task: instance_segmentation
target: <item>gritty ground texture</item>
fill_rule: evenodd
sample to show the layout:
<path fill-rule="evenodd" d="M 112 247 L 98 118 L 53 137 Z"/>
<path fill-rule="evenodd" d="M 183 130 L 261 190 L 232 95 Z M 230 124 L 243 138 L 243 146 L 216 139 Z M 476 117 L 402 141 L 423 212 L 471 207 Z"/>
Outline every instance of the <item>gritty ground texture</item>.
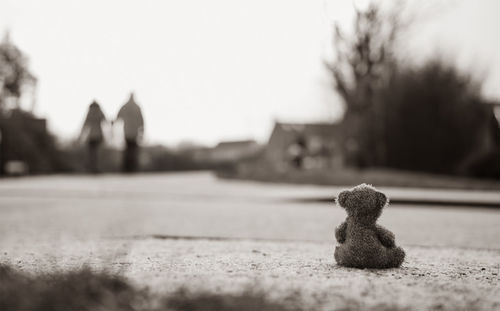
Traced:
<path fill-rule="evenodd" d="M 252 287 L 262 289 L 278 300 L 296 293 L 307 307 L 319 306 L 326 310 L 361 309 L 365 308 L 407 310 L 500 310 L 500 251 L 448 248 L 406 247 L 407 259 L 401 269 L 375 270 L 361 270 L 338 267 L 333 260 L 333 245 L 325 243 L 241 241 L 183 240 L 160 239 L 110 240 L 98 242 L 81 242 L 63 247 L 57 244 L 39 244 L 28 249 L 20 246 L 5 250 L 0 257 L 0 261 L 27 272 L 41 273 L 69 270 L 87 265 L 95 269 L 104 269 L 124 275 L 140 286 L 149 286 L 155 293 L 171 292 L 183 286 L 193 290 L 204 290 L 233 293 Z"/>
<path fill-rule="evenodd" d="M 334 244 L 334 228 L 345 219 L 345 211 L 332 204 L 295 202 L 289 198 L 305 198 L 337 194 L 340 188 L 219 181 L 208 174 L 114 176 L 41 177 L 0 181 L 0 262 L 26 272 L 45 273 L 89 266 L 97 270 L 103 269 L 123 275 L 139 286 L 146 286 L 157 292 L 174 291 L 183 285 L 192 290 L 203 289 L 220 292 L 238 292 L 251 287 L 262 289 L 276 299 L 292 296 L 300 297 L 307 309 L 314 306 L 327 310 L 362 310 L 368 308 L 384 310 L 500 310 L 500 209 L 392 205 L 385 210 L 379 222 L 396 234 L 396 243 L 407 251 L 406 261 L 400 269 L 382 270 L 356 270 L 336 266 L 333 258 Z M 436 197 L 442 199 L 481 198 L 491 202 L 500 202 L 500 194 L 495 192 L 458 192 L 391 189 L 393 196 Z"/>

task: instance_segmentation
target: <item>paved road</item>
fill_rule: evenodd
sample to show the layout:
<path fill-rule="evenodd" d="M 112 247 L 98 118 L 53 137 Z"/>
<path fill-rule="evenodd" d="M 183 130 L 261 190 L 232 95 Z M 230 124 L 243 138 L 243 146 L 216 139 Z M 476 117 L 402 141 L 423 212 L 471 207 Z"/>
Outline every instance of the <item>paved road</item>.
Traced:
<path fill-rule="evenodd" d="M 22 244 L 29 248 L 33 243 L 101 240 L 132 237 L 138 240 L 155 235 L 177 236 L 214 237 L 275 240 L 333 242 L 333 228 L 345 218 L 345 212 L 333 204 L 292 202 L 291 198 L 311 198 L 337 195 L 339 188 L 331 187 L 292 185 L 277 185 L 248 182 L 218 180 L 209 173 L 190 173 L 186 174 L 158 174 L 127 176 L 114 175 L 98 176 L 55 176 L 0 180 L 0 247 Z M 464 208 L 425 206 L 390 205 L 381 217 L 380 222 L 393 231 L 399 244 L 410 246 L 443 246 L 452 247 L 500 249 L 500 209 Z M 440 192 L 434 190 L 430 195 L 444 197 L 487 197 L 490 201 L 499 199 L 499 193 Z M 425 190 L 415 190 L 389 189 L 389 195 L 425 196 Z"/>

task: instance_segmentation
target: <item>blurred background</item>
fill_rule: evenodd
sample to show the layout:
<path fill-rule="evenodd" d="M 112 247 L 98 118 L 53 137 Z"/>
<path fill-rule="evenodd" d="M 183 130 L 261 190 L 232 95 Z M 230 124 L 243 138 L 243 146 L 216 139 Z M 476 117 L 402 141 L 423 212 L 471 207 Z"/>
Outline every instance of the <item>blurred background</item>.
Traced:
<path fill-rule="evenodd" d="M 2 176 L 54 174 L 215 170 L 219 177 L 281 182 L 349 185 L 364 181 L 387 186 L 498 188 L 500 176 L 500 132 L 498 119 L 500 110 L 500 41 L 494 32 L 500 25 L 495 15 L 500 6 L 497 1 L 435 1 L 423 5 L 417 1 L 256 1 L 237 3 L 231 1 L 141 2 L 132 0 L 117 2 L 53 0 L 41 3 L 33 0 L 3 1 L 0 5 L 0 30 L 3 34 L 0 50 L 0 126 L 1 136 L 0 169 Z"/>

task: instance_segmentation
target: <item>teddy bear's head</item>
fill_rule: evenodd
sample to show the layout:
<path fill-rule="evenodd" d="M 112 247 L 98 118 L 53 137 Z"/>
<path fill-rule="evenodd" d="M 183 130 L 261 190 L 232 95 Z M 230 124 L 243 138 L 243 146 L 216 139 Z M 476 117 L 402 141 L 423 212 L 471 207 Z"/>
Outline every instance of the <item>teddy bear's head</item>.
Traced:
<path fill-rule="evenodd" d="M 388 200 L 385 194 L 376 190 L 372 185 L 362 184 L 353 188 L 343 191 L 338 195 L 337 200 L 338 205 L 344 208 L 349 216 L 361 219 L 374 221 L 379 217 L 384 207 L 388 202 Z"/>

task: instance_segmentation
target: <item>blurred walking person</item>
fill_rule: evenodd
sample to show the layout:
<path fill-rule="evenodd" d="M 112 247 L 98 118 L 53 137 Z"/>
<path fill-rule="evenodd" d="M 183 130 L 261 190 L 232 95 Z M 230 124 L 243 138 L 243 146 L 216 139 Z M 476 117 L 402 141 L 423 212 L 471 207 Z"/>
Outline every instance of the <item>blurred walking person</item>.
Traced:
<path fill-rule="evenodd" d="M 123 120 L 123 124 L 125 141 L 125 148 L 123 154 L 122 170 L 129 173 L 137 171 L 138 169 L 139 143 L 142 138 L 144 125 L 143 117 L 141 109 L 134 99 L 134 95 L 132 92 L 127 103 L 122 106 L 117 116 L 116 120 Z"/>
<path fill-rule="evenodd" d="M 106 119 L 98 103 L 94 100 L 90 105 L 80 135 L 80 140 L 86 140 L 88 153 L 87 164 L 87 168 L 90 172 L 95 173 L 99 172 L 98 154 L 100 145 L 102 144 L 104 137 L 102 127 L 102 123 L 106 121 Z"/>

